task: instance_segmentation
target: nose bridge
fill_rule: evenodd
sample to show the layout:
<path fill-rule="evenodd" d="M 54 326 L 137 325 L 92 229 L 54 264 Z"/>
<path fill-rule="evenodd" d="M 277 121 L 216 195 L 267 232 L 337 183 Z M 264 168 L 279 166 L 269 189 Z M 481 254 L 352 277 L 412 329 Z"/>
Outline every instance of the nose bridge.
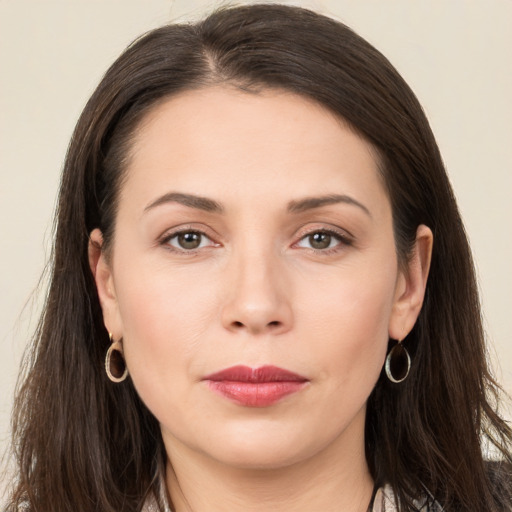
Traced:
<path fill-rule="evenodd" d="M 292 313 L 289 292 L 285 283 L 286 279 L 282 258 L 272 241 L 251 239 L 246 241 L 234 248 L 230 265 L 230 288 L 223 313 L 223 323 L 226 328 L 237 331 L 243 330 L 256 334 L 269 332 L 276 333 L 283 333 L 291 327 Z"/>

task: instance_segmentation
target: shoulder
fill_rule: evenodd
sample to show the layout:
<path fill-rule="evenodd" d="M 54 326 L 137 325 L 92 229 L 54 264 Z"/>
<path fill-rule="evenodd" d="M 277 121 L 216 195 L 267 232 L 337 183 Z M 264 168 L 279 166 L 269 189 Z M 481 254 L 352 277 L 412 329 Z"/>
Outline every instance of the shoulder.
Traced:
<path fill-rule="evenodd" d="M 148 498 L 145 502 L 143 507 L 140 512 L 172 512 L 167 503 L 164 503 L 164 508 L 162 509 L 154 498 Z"/>
<path fill-rule="evenodd" d="M 398 512 L 395 495 L 392 489 L 389 485 L 386 485 L 378 489 L 375 495 L 373 507 L 371 512 Z M 414 505 L 418 512 L 442 512 L 443 510 L 439 504 L 430 496 L 426 493 L 425 497 L 414 501 Z"/>
<path fill-rule="evenodd" d="M 486 468 L 487 474 L 491 487 L 491 491 L 496 502 L 503 505 L 505 507 L 509 507 L 512 511 L 512 464 L 502 461 L 490 461 L 486 461 Z M 505 510 L 509 510 L 509 508 L 505 508 Z"/>

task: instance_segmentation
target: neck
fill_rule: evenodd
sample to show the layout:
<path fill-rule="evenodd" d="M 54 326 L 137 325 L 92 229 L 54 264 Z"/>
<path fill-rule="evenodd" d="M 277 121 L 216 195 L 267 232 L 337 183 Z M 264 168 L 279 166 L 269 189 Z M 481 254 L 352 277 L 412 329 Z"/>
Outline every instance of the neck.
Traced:
<path fill-rule="evenodd" d="M 321 510 L 325 512 L 366 512 L 372 495 L 373 482 L 367 466 L 364 451 L 364 438 L 355 443 L 353 437 L 348 444 L 341 435 L 333 444 L 311 457 L 282 467 L 261 469 L 233 467 L 207 457 L 203 454 L 197 453 L 178 443 L 172 443 L 172 451 L 166 442 L 169 461 L 167 465 L 167 485 L 175 512 L 252 512 L 266 510 L 277 512 L 309 512 Z"/>

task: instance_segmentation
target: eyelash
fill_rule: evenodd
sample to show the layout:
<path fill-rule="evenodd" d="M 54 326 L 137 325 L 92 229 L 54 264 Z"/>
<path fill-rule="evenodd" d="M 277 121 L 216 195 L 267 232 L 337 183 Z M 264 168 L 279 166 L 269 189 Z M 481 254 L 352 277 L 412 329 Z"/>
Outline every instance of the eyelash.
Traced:
<path fill-rule="evenodd" d="M 317 228 L 306 232 L 301 235 L 298 241 L 292 245 L 296 246 L 301 242 L 314 235 L 318 234 L 327 235 L 335 239 L 338 243 L 333 247 L 329 247 L 322 249 L 318 249 L 313 247 L 303 248 L 316 254 L 328 255 L 339 251 L 343 246 L 347 247 L 353 245 L 353 239 L 348 234 L 333 229 Z"/>
<path fill-rule="evenodd" d="M 185 227 L 176 231 L 166 234 L 160 239 L 159 244 L 163 246 L 168 250 L 175 253 L 186 255 L 191 255 L 196 254 L 200 250 L 204 249 L 208 247 L 212 247 L 220 245 L 212 240 L 212 237 L 207 235 L 203 230 L 192 227 Z M 189 249 L 175 247 L 170 244 L 170 241 L 177 238 L 181 235 L 186 235 L 188 234 L 194 234 L 198 235 L 207 239 L 211 242 L 207 247 L 200 247 L 193 249 L 187 250 Z"/>
<path fill-rule="evenodd" d="M 205 232 L 199 229 L 191 227 L 186 227 L 163 236 L 159 242 L 159 244 L 166 247 L 166 249 L 172 252 L 185 255 L 193 255 L 203 249 L 220 245 L 212 240 Z M 291 246 L 296 247 L 301 242 L 314 235 L 318 234 L 327 235 L 334 238 L 338 243 L 333 247 L 328 247 L 323 249 L 319 249 L 312 247 L 305 247 L 303 248 L 313 253 L 326 255 L 339 251 L 341 246 L 349 246 L 353 245 L 353 241 L 352 237 L 344 233 L 331 229 L 322 228 L 318 228 L 302 233 L 298 241 Z M 209 240 L 210 244 L 205 247 L 200 247 L 193 249 L 188 249 L 175 247 L 170 244 L 171 240 L 175 239 L 181 235 L 186 235 L 188 234 L 196 234 Z"/>

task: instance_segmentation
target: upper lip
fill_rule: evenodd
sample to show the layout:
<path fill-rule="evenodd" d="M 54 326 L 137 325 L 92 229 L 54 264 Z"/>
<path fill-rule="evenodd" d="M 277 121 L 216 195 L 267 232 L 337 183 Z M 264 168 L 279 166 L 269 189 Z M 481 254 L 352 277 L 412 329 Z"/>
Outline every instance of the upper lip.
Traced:
<path fill-rule="evenodd" d="M 227 368 L 207 376 L 202 380 L 219 381 L 228 381 L 254 383 L 279 382 L 304 382 L 309 379 L 293 372 L 271 365 L 267 365 L 256 368 L 240 365 Z"/>

